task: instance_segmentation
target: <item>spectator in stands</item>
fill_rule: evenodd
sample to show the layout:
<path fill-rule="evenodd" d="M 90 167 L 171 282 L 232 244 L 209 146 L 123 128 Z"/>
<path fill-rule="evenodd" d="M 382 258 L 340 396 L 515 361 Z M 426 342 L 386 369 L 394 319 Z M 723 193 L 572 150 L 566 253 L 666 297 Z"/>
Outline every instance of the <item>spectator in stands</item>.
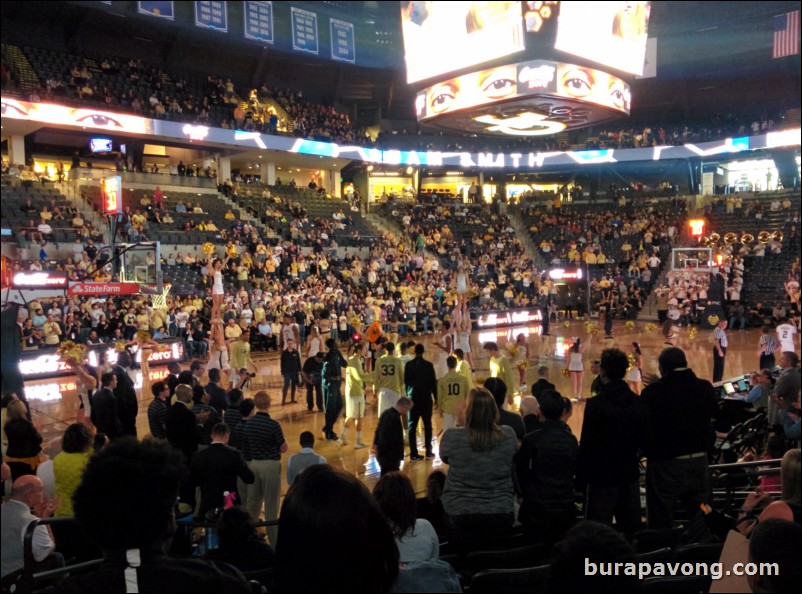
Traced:
<path fill-rule="evenodd" d="M 492 394 L 497 406 L 499 413 L 499 426 L 508 426 L 512 428 L 519 442 L 522 440 L 525 434 L 525 428 L 523 420 L 520 414 L 506 410 L 502 407 L 512 403 L 512 399 L 504 382 L 500 379 L 496 377 L 490 377 L 484 383 L 484 387 Z"/>
<path fill-rule="evenodd" d="M 617 349 L 606 349 L 602 352 L 600 377 L 602 385 L 598 395 L 587 402 L 583 424 L 576 482 L 579 487 L 586 490 L 585 519 L 611 524 L 614 516 L 617 527 L 627 534 L 632 534 L 640 527 L 639 454 L 645 438 L 644 429 L 646 418 L 640 401 L 624 380 L 629 363 L 626 354 Z"/>
<path fill-rule="evenodd" d="M 310 466 L 317 464 L 327 464 L 326 458 L 313 451 L 315 441 L 314 434 L 309 431 L 305 431 L 300 434 L 299 440 L 301 447 L 300 452 L 289 457 L 287 465 L 286 475 L 288 485 L 292 486 L 299 474 Z"/>
<path fill-rule="evenodd" d="M 163 439 L 167 439 L 166 424 L 167 404 L 166 400 L 170 395 L 170 388 L 167 382 L 159 381 L 152 384 L 151 389 L 153 396 L 153 400 L 149 405 L 147 413 L 150 435 L 155 438 Z"/>
<path fill-rule="evenodd" d="M 623 571 L 601 575 L 601 571 L 592 572 L 588 571 L 588 564 L 592 563 L 595 569 L 600 563 L 608 567 L 617 562 L 626 562 L 631 560 L 635 552 L 625 537 L 608 525 L 590 521 L 585 521 L 574 526 L 554 548 L 548 590 L 550 592 L 602 592 L 609 593 L 637 591 L 638 585 L 636 578 L 627 576 Z"/>
<path fill-rule="evenodd" d="M 802 567 L 799 562 L 802 557 L 802 530 L 798 521 L 794 522 L 781 519 L 770 518 L 760 522 L 752 533 L 749 541 L 748 562 L 756 564 L 772 564 L 778 566 L 778 572 L 766 572 L 766 575 L 758 575 L 764 572 L 752 572 L 756 575 L 748 575 L 747 580 L 752 592 L 773 592 L 787 594 L 796 591 L 802 575 Z"/>
<path fill-rule="evenodd" d="M 270 521 L 277 519 L 281 484 L 280 477 L 281 467 L 280 460 L 282 454 L 287 452 L 288 446 L 279 423 L 272 419 L 269 414 L 271 399 L 267 392 L 261 391 L 255 394 L 253 398 L 257 413 L 244 424 L 243 445 L 251 469 L 257 477 L 248 490 L 247 501 L 247 509 L 253 519 L 257 521 L 264 505 L 265 520 Z M 267 529 L 271 545 L 275 545 L 277 537 L 277 528 L 272 526 Z"/>
<path fill-rule="evenodd" d="M 238 479 L 246 484 L 252 484 L 256 477 L 245 461 L 241 452 L 229 446 L 230 430 L 227 424 L 221 421 L 212 428 L 211 435 L 211 443 L 208 447 L 197 452 L 192 458 L 190 468 L 190 483 L 200 487 L 201 498 L 196 517 L 204 521 L 209 511 L 222 507 L 225 503 L 224 492 L 238 493 Z"/>
<path fill-rule="evenodd" d="M 486 388 L 474 388 L 469 393 L 465 415 L 464 427 L 450 428 L 442 437 L 440 447 L 440 457 L 449 467 L 443 499 L 447 526 L 451 541 L 457 545 L 462 552 L 466 552 L 478 546 L 507 536 L 514 521 L 513 503 L 512 462 L 518 446 L 515 432 L 509 427 L 499 425 L 499 411 L 491 393 Z"/>
<path fill-rule="evenodd" d="M 282 539 L 276 553 L 276 573 L 273 587 L 276 592 L 297 593 L 326 590 L 333 593 L 358 591 L 375 592 L 388 592 L 399 572 L 399 556 L 391 529 L 379 506 L 363 484 L 356 478 L 326 465 L 315 465 L 300 475 L 284 499 L 279 522 Z M 314 571 L 310 571 L 308 559 L 315 559 Z M 335 548 L 331 546 L 332 536 L 339 542 Z"/>
<path fill-rule="evenodd" d="M 663 350 L 658 359 L 661 378 L 646 387 L 640 396 L 646 407 L 648 422 L 646 450 L 647 459 L 646 492 L 649 529 L 672 528 L 676 501 L 681 498 L 691 513 L 696 513 L 701 503 L 710 501 L 711 491 L 707 451 L 712 447 L 714 435 L 710 420 L 717 415 L 716 393 L 709 381 L 698 378 L 689 367 L 684 351 L 675 346 Z"/>
<path fill-rule="evenodd" d="M 67 428 L 62 438 L 62 451 L 53 458 L 53 472 L 55 480 L 55 490 L 58 502 L 54 512 L 54 516 L 73 516 L 73 508 L 72 497 L 80 482 L 82 475 L 92 453 L 93 436 L 86 424 L 82 423 L 74 423 Z"/>
<path fill-rule="evenodd" d="M 39 465 L 47 459 L 41 449 L 42 437 L 28 418 L 28 409 L 23 401 L 16 399 L 9 402 L 5 410 L 6 421 L 3 427 L 3 438 L 8 443 L 4 459 L 11 469 L 12 481 L 26 474 L 35 474 Z"/>
<path fill-rule="evenodd" d="M 58 505 L 58 501 L 53 501 L 44 495 L 44 484 L 38 477 L 27 475 L 18 478 L 13 482 L 10 497 L 2 506 L 1 524 L 2 542 L 2 559 L 1 574 L 4 579 L 8 576 L 24 567 L 23 541 L 28 525 L 36 520 L 49 518 Z M 64 559 L 60 553 L 55 552 L 56 544 L 50 525 L 42 525 L 35 529 L 32 541 L 33 565 L 30 569 L 35 573 L 64 566 Z"/>
<path fill-rule="evenodd" d="M 518 482 L 523 493 L 523 499 L 518 518 L 530 540 L 550 544 L 559 539 L 577 519 L 573 503 L 573 483 L 578 453 L 578 444 L 570 429 L 560 420 L 564 410 L 562 395 L 552 390 L 545 390 L 539 397 L 540 410 L 544 420 L 542 424 L 524 438 L 516 460 Z"/>
<path fill-rule="evenodd" d="M 102 548 L 104 560 L 101 566 L 87 573 L 69 576 L 63 584 L 64 591 L 87 591 L 99 588 L 110 593 L 134 589 L 141 592 L 176 591 L 188 588 L 201 589 L 212 587 L 220 591 L 248 592 L 249 588 L 239 571 L 227 565 L 193 559 L 170 558 L 165 554 L 175 528 L 174 510 L 181 480 L 185 470 L 180 454 L 162 442 L 150 440 L 139 443 L 129 438 L 106 446 L 91 459 L 74 499 L 76 520 L 86 536 Z"/>
<path fill-rule="evenodd" d="M 373 495 L 392 528 L 399 554 L 399 563 L 405 563 L 435 559 L 439 556 L 439 541 L 437 533 L 430 522 L 426 519 L 416 518 L 416 504 L 415 493 L 410 480 L 405 474 L 395 471 L 382 476 L 373 489 Z"/>
<path fill-rule="evenodd" d="M 261 571 L 274 566 L 274 553 L 272 549 L 257 532 L 252 519 L 245 509 L 239 506 L 235 506 L 223 511 L 217 523 L 218 547 L 206 552 L 205 559 L 229 564 L 244 572 Z"/>
<path fill-rule="evenodd" d="M 802 459 L 800 455 L 800 449 L 789 449 L 782 458 L 781 471 L 781 500 L 772 501 L 772 496 L 759 489 L 749 494 L 742 505 L 739 520 L 739 530 L 748 535 L 755 526 L 755 521 L 749 522 L 748 519 L 757 520 L 757 524 L 772 518 L 779 519 L 799 524 L 802 501 L 802 487 L 800 482 L 802 475 Z"/>

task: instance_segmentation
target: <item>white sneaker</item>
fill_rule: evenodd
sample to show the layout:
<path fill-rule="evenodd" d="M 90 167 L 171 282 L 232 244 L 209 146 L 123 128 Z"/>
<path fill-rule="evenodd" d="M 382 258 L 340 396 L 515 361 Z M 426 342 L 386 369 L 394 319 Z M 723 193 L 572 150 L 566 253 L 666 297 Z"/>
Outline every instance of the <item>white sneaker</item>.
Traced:
<path fill-rule="evenodd" d="M 340 437 L 335 441 L 338 443 L 342 445 L 349 445 L 349 442 L 344 439 L 341 437 Z"/>
<path fill-rule="evenodd" d="M 362 449 L 368 447 L 367 444 L 365 444 L 361 442 L 358 441 L 355 445 L 355 449 Z"/>

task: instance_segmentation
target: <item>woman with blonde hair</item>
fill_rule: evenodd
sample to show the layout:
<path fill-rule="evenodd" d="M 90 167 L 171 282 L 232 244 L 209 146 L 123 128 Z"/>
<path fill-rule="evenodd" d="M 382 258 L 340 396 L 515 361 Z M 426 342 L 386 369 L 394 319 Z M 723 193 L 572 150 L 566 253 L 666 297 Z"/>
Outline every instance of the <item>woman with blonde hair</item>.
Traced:
<path fill-rule="evenodd" d="M 464 414 L 464 426 L 448 429 L 442 436 L 439 454 L 444 463 L 450 464 L 443 495 L 443 503 L 449 540 L 457 544 L 462 554 L 481 546 L 487 549 L 487 544 L 494 540 L 502 540 L 508 536 L 514 520 L 514 492 L 512 478 L 512 466 L 517 447 L 517 440 L 514 431 L 509 426 L 499 426 L 499 410 L 491 393 L 484 388 L 477 387 L 469 391 Z M 458 410 L 457 417 L 462 416 Z"/>

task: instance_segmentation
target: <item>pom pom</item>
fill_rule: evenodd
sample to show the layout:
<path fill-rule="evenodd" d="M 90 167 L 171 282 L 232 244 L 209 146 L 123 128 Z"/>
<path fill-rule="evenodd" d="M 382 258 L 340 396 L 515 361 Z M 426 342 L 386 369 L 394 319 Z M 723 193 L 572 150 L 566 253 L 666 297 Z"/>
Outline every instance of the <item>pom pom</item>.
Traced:
<path fill-rule="evenodd" d="M 657 329 L 657 325 L 653 323 L 648 323 L 647 325 L 646 323 L 645 330 L 648 332 L 653 332 Z"/>
<path fill-rule="evenodd" d="M 566 321 L 564 321 L 563 325 L 565 328 L 569 328 L 570 327 L 570 323 L 567 319 Z"/>
<path fill-rule="evenodd" d="M 570 377 L 570 372 L 568 368 L 563 368 L 561 371 L 562 376 L 568 378 L 566 377 Z"/>
<path fill-rule="evenodd" d="M 117 352 L 122 352 L 126 350 L 127 345 L 126 341 L 122 340 L 120 340 L 115 343 L 114 347 Z"/>
<path fill-rule="evenodd" d="M 136 338 L 138 342 L 143 343 L 150 341 L 152 339 L 152 335 L 149 331 L 145 330 L 139 330 L 136 334 Z"/>
<path fill-rule="evenodd" d="M 625 323 L 625 326 L 626 330 L 631 331 L 633 331 L 635 328 L 635 322 L 631 320 Z"/>
<path fill-rule="evenodd" d="M 214 253 L 215 251 L 215 246 L 211 242 L 207 242 L 203 244 L 203 251 L 206 255 L 210 255 Z"/>
<path fill-rule="evenodd" d="M 84 363 L 86 357 L 87 347 L 82 344 L 77 344 L 72 341 L 64 341 L 58 348 L 56 352 L 62 362 L 71 365 L 80 365 Z"/>

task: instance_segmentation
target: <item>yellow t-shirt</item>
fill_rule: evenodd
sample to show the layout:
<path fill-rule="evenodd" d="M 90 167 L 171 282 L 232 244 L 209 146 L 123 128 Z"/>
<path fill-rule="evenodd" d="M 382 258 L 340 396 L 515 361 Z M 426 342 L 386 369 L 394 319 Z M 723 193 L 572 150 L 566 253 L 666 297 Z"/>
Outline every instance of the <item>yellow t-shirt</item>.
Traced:
<path fill-rule="evenodd" d="M 454 415 L 456 411 L 457 404 L 465 399 L 469 390 L 469 384 L 466 378 L 455 370 L 450 370 L 437 381 L 438 403 L 444 413 Z"/>
<path fill-rule="evenodd" d="M 468 385 L 469 389 L 473 387 L 473 383 L 472 372 L 470 365 L 467 360 L 458 360 L 456 370 L 459 374 L 466 378 Z"/>
<path fill-rule="evenodd" d="M 402 360 L 397 356 L 385 354 L 377 359 L 374 374 L 374 384 L 377 389 L 382 388 L 387 388 L 393 390 L 402 396 L 405 395 L 404 388 L 404 368 Z"/>

